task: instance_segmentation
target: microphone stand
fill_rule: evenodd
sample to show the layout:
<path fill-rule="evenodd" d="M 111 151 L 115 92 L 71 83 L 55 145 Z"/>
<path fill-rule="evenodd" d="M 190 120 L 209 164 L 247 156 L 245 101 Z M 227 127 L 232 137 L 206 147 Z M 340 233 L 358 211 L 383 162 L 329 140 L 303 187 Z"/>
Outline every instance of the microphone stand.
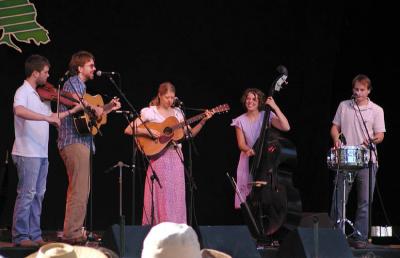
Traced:
<path fill-rule="evenodd" d="M 58 88 L 57 97 L 57 104 L 56 109 L 58 118 L 60 118 L 59 113 L 60 100 L 61 90 L 61 85 L 64 81 L 67 76 L 68 76 L 69 79 L 70 72 L 68 71 L 59 79 L 57 87 Z"/>
<path fill-rule="evenodd" d="M 119 180 L 118 178 L 119 186 L 119 208 L 120 228 L 120 248 L 119 253 L 121 257 L 125 257 L 125 217 L 122 212 L 122 185 L 123 187 L 122 180 L 122 168 L 125 167 L 130 167 L 129 165 L 125 164 L 121 161 L 118 161 L 117 164 L 109 168 L 104 172 L 107 173 L 113 170 L 114 168 L 119 167 Z"/>
<path fill-rule="evenodd" d="M 132 225 L 136 224 L 135 223 L 135 186 L 136 182 L 135 178 L 136 178 L 135 172 L 136 168 L 136 161 L 137 147 L 136 142 L 133 137 L 132 144 L 132 164 L 131 166 L 132 178 Z M 133 122 L 135 117 L 132 113 L 126 114 L 128 113 L 122 113 L 130 126 L 132 120 Z M 136 128 L 135 126 L 131 126 L 131 128 L 134 136 L 135 134 L 136 136 Z"/>
<path fill-rule="evenodd" d="M 130 102 L 124 93 L 121 89 L 117 84 L 111 75 L 106 75 L 123 100 L 126 102 L 134 117 L 136 116 L 141 122 L 144 126 L 152 139 L 156 138 L 151 131 L 147 125 L 146 125 L 137 111 Z M 152 197 L 151 212 L 151 225 L 155 224 L 154 223 L 154 198 L 153 193 L 154 183 L 154 179 L 156 180 L 160 188 L 162 188 L 160 181 L 149 160 L 148 156 L 143 153 L 143 155 L 147 161 L 152 172 L 151 181 L 152 181 L 151 192 Z M 133 180 L 132 178 L 133 186 L 132 195 L 135 199 L 135 185 L 134 186 L 135 181 L 136 159 L 136 142 L 135 138 L 136 136 L 135 132 L 136 132 L 135 128 L 132 125 L 133 145 L 132 163 L 131 167 Z M 132 224 L 136 223 L 135 222 L 133 217 Z M 133 208 L 133 214 L 136 212 Z M 131 125 L 131 124 L 128 120 L 128 124 Z"/>
<path fill-rule="evenodd" d="M 182 104 L 180 109 L 183 116 L 184 120 L 185 127 L 183 128 L 185 137 L 188 141 L 188 158 L 187 167 L 185 164 L 183 157 L 182 158 L 179 152 L 178 153 L 177 145 L 175 145 L 175 150 L 176 150 L 181 161 L 184 167 L 185 175 L 187 176 L 189 184 L 190 198 L 189 196 L 190 201 L 188 213 L 189 214 L 188 225 L 192 226 L 192 222 L 194 206 L 194 190 L 197 190 L 197 185 L 196 185 L 192 175 L 193 175 L 192 170 L 192 147 L 197 157 L 199 155 L 196 147 L 193 141 L 193 136 L 190 129 L 189 130 L 189 125 L 187 121 L 185 113 L 186 113 L 186 107 Z M 194 109 L 189 108 L 193 111 Z"/>
<path fill-rule="evenodd" d="M 368 206 L 368 239 L 370 242 L 371 238 L 371 224 L 372 218 L 371 220 L 372 210 L 372 205 L 371 201 L 373 196 L 372 195 L 372 191 L 373 187 L 372 182 L 372 163 L 373 165 L 372 158 L 372 154 L 373 152 L 377 160 L 378 155 L 377 157 L 376 149 L 374 148 L 372 139 L 369 133 L 367 128 L 366 123 L 362 114 L 359 106 L 357 102 L 353 99 L 353 100 L 357 107 L 359 113 L 368 139 L 369 159 L 368 165 L 369 175 L 369 185 Z"/>

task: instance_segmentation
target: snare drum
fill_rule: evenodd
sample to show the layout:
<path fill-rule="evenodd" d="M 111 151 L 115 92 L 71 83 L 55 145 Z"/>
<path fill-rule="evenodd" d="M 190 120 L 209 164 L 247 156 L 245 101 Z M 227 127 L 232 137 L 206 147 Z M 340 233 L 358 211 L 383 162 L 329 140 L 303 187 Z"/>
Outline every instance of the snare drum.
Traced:
<path fill-rule="evenodd" d="M 331 148 L 327 156 L 327 162 L 328 168 L 335 170 L 346 170 L 350 171 L 368 167 L 368 153 L 366 148 L 361 146 L 342 146 L 340 149 Z"/>

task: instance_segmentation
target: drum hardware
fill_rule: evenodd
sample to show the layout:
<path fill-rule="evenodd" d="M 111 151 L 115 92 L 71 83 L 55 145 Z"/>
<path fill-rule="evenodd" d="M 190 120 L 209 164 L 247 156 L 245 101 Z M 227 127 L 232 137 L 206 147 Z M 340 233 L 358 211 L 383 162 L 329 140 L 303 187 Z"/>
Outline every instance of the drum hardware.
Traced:
<path fill-rule="evenodd" d="M 355 234 L 361 235 L 359 231 L 355 229 L 354 225 L 346 216 L 346 202 L 347 204 L 346 195 L 346 185 L 348 184 L 352 184 L 354 181 L 354 172 L 352 171 L 338 171 L 336 172 L 339 173 L 343 173 L 343 192 L 342 190 L 343 197 L 341 205 L 342 205 L 342 217 L 337 219 L 336 224 L 342 231 L 345 236 L 349 237 Z M 347 236 L 346 233 L 346 223 L 351 226 L 352 230 L 351 234 Z M 339 206 L 336 197 L 336 206 L 338 207 Z M 339 191 L 336 185 L 335 192 Z M 337 180 L 340 180 L 339 179 L 338 174 L 337 174 Z M 337 208 L 336 209 L 336 214 L 337 212 Z"/>
<path fill-rule="evenodd" d="M 360 146 L 343 146 L 340 148 L 331 148 L 327 156 L 327 164 L 329 169 L 336 170 L 336 169 L 341 170 L 352 171 L 367 167 L 369 158 L 366 147 Z"/>
<path fill-rule="evenodd" d="M 341 180 L 339 173 L 342 173 L 343 181 L 342 197 L 343 196 L 341 205 L 342 209 L 342 213 L 340 218 L 337 218 L 336 224 L 342 231 L 345 236 L 346 234 L 346 223 L 350 225 L 353 231 L 349 236 L 356 234 L 360 234 L 360 232 L 354 228 L 354 224 L 350 220 L 346 218 L 346 185 L 354 183 L 354 171 L 360 169 L 368 167 L 368 155 L 367 151 L 364 147 L 360 146 L 343 146 L 340 148 L 331 148 L 329 152 L 328 151 L 327 162 L 328 168 L 336 171 L 336 180 Z M 335 196 L 337 195 L 338 190 L 338 181 L 335 181 Z M 336 209 L 336 216 L 338 213 L 338 198 L 335 197 L 336 202 L 335 201 Z"/>

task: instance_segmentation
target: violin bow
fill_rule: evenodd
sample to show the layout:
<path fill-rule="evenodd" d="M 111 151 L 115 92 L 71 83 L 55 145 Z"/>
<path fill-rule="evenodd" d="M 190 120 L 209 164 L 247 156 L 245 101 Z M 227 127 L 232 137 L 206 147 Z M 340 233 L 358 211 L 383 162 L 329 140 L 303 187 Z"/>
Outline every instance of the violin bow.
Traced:
<path fill-rule="evenodd" d="M 60 91 L 61 93 L 60 86 L 60 82 L 58 85 L 57 101 L 57 115 L 59 119 L 60 117 L 59 109 L 60 101 Z"/>

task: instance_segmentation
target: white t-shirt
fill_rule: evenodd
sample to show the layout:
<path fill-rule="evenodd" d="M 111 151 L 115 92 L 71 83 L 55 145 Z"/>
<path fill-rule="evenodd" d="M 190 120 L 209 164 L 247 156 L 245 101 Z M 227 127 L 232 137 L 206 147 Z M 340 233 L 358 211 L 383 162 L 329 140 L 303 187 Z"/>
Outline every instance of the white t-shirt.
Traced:
<path fill-rule="evenodd" d="M 157 106 L 152 106 L 144 108 L 141 111 L 141 117 L 144 122 L 154 122 L 159 123 L 163 122 L 166 118 L 167 117 L 163 117 L 159 112 L 157 108 Z M 180 122 L 184 121 L 183 115 L 182 114 L 179 108 L 174 108 L 174 115 L 178 120 Z"/>
<path fill-rule="evenodd" d="M 14 115 L 15 138 L 12 153 L 14 155 L 29 157 L 33 157 L 48 158 L 49 125 L 47 121 L 39 121 L 27 120 Z M 45 115 L 51 115 L 51 109 L 49 101 L 42 102 L 38 94 L 26 80 L 24 84 L 18 88 L 15 94 L 13 107 L 22 106 L 32 111 Z"/>

